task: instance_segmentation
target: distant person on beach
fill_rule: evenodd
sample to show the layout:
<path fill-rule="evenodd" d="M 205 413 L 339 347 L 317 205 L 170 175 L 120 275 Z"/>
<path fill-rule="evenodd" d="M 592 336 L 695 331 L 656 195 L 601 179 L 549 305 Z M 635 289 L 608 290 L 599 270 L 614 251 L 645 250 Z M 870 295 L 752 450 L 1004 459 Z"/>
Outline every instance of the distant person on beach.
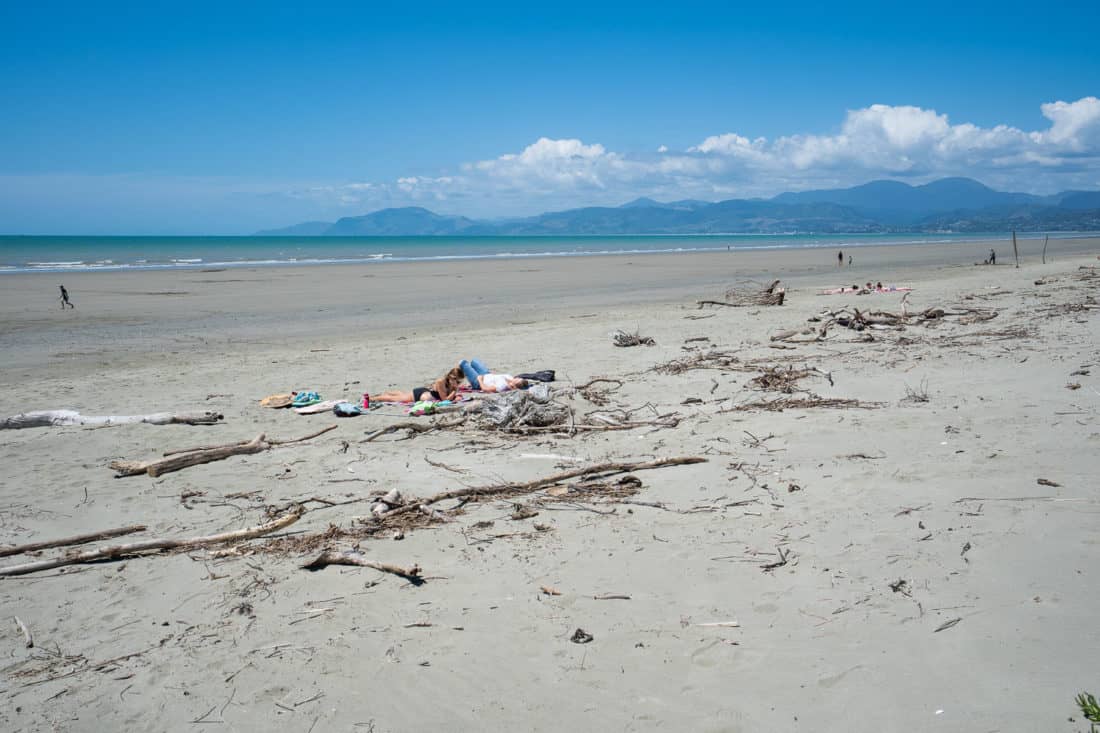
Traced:
<path fill-rule="evenodd" d="M 849 255 L 848 258 L 848 265 L 849 267 L 852 266 L 853 259 L 851 255 Z"/>
<path fill-rule="evenodd" d="M 844 263 L 843 251 L 838 251 L 838 267 L 842 267 Z"/>
<path fill-rule="evenodd" d="M 411 391 L 389 390 L 377 395 L 372 395 L 372 399 L 381 402 L 419 402 L 423 399 L 434 401 L 453 400 L 457 395 L 457 389 L 464 375 L 462 370 L 458 367 L 454 367 L 443 377 L 437 380 L 430 387 L 415 387 Z"/>
<path fill-rule="evenodd" d="M 67 306 L 70 308 L 75 309 L 75 305 L 73 305 L 70 301 L 68 292 L 64 285 L 59 285 L 60 290 L 61 306 L 63 310 Z"/>
<path fill-rule="evenodd" d="M 502 392 L 514 389 L 526 388 L 529 384 L 528 380 L 507 374 L 493 373 L 478 360 L 461 360 L 458 368 L 462 370 L 472 388 L 486 392 Z"/>
<path fill-rule="evenodd" d="M 995 250 L 991 248 L 989 258 L 989 264 L 994 265 L 996 264 L 996 255 Z"/>

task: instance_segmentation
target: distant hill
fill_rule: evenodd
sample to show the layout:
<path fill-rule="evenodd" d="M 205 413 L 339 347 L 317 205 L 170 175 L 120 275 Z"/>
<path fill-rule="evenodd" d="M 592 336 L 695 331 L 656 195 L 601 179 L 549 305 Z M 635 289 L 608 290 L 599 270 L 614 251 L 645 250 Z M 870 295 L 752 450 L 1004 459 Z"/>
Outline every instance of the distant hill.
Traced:
<path fill-rule="evenodd" d="M 845 205 L 890 225 L 902 225 L 917 221 L 935 212 L 965 209 L 977 209 L 1023 203 L 1039 203 L 1042 198 L 1026 194 L 998 192 L 974 180 L 965 178 L 947 178 L 919 186 L 912 186 L 896 181 L 876 181 L 847 189 L 825 190 L 781 194 L 771 200 L 786 203 L 815 203 L 830 202 Z"/>
<path fill-rule="evenodd" d="M 435 235 L 451 235 L 460 233 L 474 224 L 472 220 L 459 216 L 440 215 L 420 207 L 405 207 L 380 210 L 363 216 L 341 218 L 326 231 L 325 236 L 400 236 L 409 234 L 426 236 Z"/>
<path fill-rule="evenodd" d="M 318 236 L 326 234 L 327 230 L 332 226 L 332 222 L 310 221 L 279 229 L 262 230 L 257 232 L 254 236 Z"/>
<path fill-rule="evenodd" d="M 344 218 L 332 224 L 313 222 L 257 233 L 268 236 L 407 236 L 468 235 L 472 236 L 682 234 L 730 233 L 874 233 L 928 231 L 977 231 L 1100 230 L 1100 191 L 1068 191 L 1049 196 L 999 192 L 969 178 L 947 178 L 918 186 L 883 179 L 851 188 L 783 193 L 771 199 L 736 199 L 714 203 L 692 200 L 664 203 L 642 197 L 616 207 L 586 207 L 522 218 L 491 221 L 439 214 L 420 207 L 383 209 L 361 216 Z"/>

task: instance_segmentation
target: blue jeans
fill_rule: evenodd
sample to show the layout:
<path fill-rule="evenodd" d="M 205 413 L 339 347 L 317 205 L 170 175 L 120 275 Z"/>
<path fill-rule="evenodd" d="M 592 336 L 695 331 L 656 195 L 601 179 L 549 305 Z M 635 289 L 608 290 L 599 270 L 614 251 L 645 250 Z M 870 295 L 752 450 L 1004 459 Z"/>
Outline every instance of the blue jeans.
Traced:
<path fill-rule="evenodd" d="M 478 376 L 489 373 L 489 369 L 476 359 L 470 361 L 464 360 L 460 361 L 460 366 L 463 372 L 473 389 L 477 390 L 481 389 Z"/>

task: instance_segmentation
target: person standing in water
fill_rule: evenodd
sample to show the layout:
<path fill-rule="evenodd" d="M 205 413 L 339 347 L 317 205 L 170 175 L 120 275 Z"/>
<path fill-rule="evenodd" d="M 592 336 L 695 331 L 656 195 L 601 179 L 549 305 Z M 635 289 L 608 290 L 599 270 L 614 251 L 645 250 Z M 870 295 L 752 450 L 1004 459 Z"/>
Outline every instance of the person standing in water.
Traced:
<path fill-rule="evenodd" d="M 71 308 L 75 309 L 75 305 L 73 305 L 70 301 L 68 292 L 64 285 L 59 285 L 60 290 L 61 306 L 63 310 L 67 306 Z"/>

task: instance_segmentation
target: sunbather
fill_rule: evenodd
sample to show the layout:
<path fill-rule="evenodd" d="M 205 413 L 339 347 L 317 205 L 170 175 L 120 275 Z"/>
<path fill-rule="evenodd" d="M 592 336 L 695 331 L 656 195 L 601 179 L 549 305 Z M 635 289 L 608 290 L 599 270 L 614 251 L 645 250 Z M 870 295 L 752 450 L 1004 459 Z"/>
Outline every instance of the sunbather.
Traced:
<path fill-rule="evenodd" d="M 410 391 L 390 390 L 377 395 L 373 395 L 372 399 L 381 402 L 410 402 L 415 403 L 423 400 L 440 401 L 456 399 L 458 387 L 464 375 L 463 370 L 456 366 L 445 375 L 427 387 L 416 387 Z"/>
<path fill-rule="evenodd" d="M 528 380 L 507 374 L 493 373 L 478 360 L 474 359 L 469 361 L 465 360 L 461 361 L 458 368 L 464 373 L 471 387 L 484 392 L 502 392 L 514 389 L 526 388 L 529 384 Z"/>

